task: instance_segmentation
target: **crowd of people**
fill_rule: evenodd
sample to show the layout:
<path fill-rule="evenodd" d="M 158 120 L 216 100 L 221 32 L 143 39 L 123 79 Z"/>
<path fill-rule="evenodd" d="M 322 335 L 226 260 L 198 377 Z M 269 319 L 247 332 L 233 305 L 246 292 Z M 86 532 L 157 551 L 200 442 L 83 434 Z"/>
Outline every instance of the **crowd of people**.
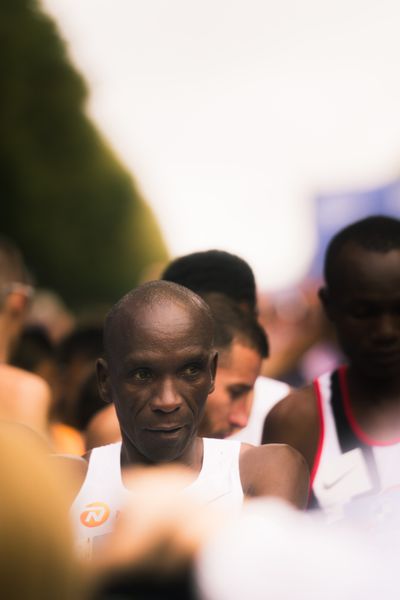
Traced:
<path fill-rule="evenodd" d="M 57 339 L 50 329 L 26 320 L 34 291 L 23 257 L 11 240 L 0 239 L 0 452 L 2 484 L 0 523 L 0 587 L 9 599 L 59 598 L 82 600 L 121 600 L 127 598 L 186 598 L 196 600 L 335 598 L 363 600 L 381 595 L 395 598 L 395 568 L 400 530 L 400 247 L 400 220 L 376 215 L 347 226 L 333 237 L 326 252 L 324 282 L 318 293 L 322 309 L 338 340 L 337 364 L 300 388 L 262 374 L 275 351 L 261 318 L 255 277 L 245 260 L 221 250 L 198 252 L 174 259 L 158 278 L 128 291 L 108 312 L 102 325 L 79 326 Z"/>

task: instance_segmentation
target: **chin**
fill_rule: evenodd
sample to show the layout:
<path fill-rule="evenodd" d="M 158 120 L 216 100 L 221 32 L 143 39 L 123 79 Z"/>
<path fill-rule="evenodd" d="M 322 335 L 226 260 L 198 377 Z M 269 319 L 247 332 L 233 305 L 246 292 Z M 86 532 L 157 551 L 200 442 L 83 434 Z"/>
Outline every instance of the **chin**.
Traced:
<path fill-rule="evenodd" d="M 209 428 L 205 429 L 203 429 L 197 434 L 201 437 L 210 438 L 222 439 L 227 436 L 226 435 L 225 433 L 217 430 L 213 430 Z"/>
<path fill-rule="evenodd" d="M 367 378 L 370 379 L 387 380 L 398 379 L 400 374 L 400 365 L 396 364 L 386 364 L 383 360 L 382 363 L 372 363 L 367 364 L 367 363 L 362 366 L 362 370 Z"/>
<path fill-rule="evenodd" d="M 232 429 L 231 429 L 227 435 L 230 436 L 237 434 L 243 430 L 245 428 L 240 427 L 236 427 Z"/>

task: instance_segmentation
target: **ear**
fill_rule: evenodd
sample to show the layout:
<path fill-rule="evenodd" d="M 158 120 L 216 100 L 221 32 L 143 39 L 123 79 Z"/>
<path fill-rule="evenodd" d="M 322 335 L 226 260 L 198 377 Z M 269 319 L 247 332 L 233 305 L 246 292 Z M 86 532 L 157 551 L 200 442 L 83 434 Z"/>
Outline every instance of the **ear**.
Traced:
<path fill-rule="evenodd" d="M 98 386 L 100 395 L 103 401 L 107 403 L 112 403 L 112 397 L 110 381 L 108 363 L 103 359 L 101 358 L 96 361 L 96 369 Z"/>
<path fill-rule="evenodd" d="M 218 353 L 216 350 L 211 361 L 210 367 L 211 373 L 211 383 L 209 391 L 209 395 L 210 394 L 214 391 L 215 385 L 215 379 L 217 370 L 218 360 Z"/>
<path fill-rule="evenodd" d="M 25 295 L 15 292 L 11 292 L 6 296 L 4 304 L 4 311 L 14 318 L 19 318 L 23 316 L 28 304 L 28 301 Z"/>
<path fill-rule="evenodd" d="M 327 287 L 323 287 L 318 290 L 318 295 L 322 305 L 325 313 L 328 319 L 331 321 L 333 320 L 333 310 L 332 301 Z"/>

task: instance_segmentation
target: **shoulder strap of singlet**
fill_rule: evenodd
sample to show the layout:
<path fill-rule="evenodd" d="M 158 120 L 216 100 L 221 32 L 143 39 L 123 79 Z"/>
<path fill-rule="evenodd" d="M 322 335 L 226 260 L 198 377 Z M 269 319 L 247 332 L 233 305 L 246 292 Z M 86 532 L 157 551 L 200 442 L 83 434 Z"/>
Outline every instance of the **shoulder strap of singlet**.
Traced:
<path fill-rule="evenodd" d="M 342 453 L 346 452 L 360 446 L 361 442 L 356 436 L 350 425 L 345 413 L 343 397 L 343 392 L 339 375 L 339 370 L 335 370 L 331 375 L 331 397 L 330 402 L 334 418 L 339 445 Z"/>
<path fill-rule="evenodd" d="M 204 476 L 208 476 L 212 472 L 221 473 L 226 473 L 230 472 L 230 477 L 234 476 L 236 471 L 240 482 L 239 456 L 240 454 L 241 442 L 236 440 L 224 440 L 209 438 L 203 438 L 203 461 L 202 468 L 199 474 L 199 480 Z M 221 472 L 220 468 L 223 463 L 224 468 Z"/>
<path fill-rule="evenodd" d="M 240 474 L 239 461 L 241 442 L 234 440 L 224 440 L 209 438 L 203 438 L 203 460 L 202 467 L 197 478 L 187 489 L 190 491 L 198 490 L 210 497 L 213 501 L 219 497 L 231 492 L 237 493 L 243 495 Z"/>
<path fill-rule="evenodd" d="M 322 387 L 328 374 L 324 374 L 313 381 L 313 387 L 317 404 L 317 408 L 319 429 L 318 443 L 311 471 L 310 472 L 310 480 L 309 493 L 307 505 L 308 510 L 316 509 L 320 507 L 317 499 L 313 491 L 313 483 L 318 470 L 324 443 L 325 428 L 324 407 L 324 396 Z"/>
<path fill-rule="evenodd" d="M 331 406 L 335 422 L 338 440 L 340 448 L 343 453 L 358 448 L 362 451 L 372 484 L 374 489 L 380 490 L 380 479 L 372 447 L 357 436 L 352 427 L 346 414 L 344 400 L 344 394 L 348 392 L 348 387 L 345 391 L 344 386 L 347 386 L 346 370 L 346 366 L 341 366 L 338 370 L 334 371 L 331 376 Z"/>
<path fill-rule="evenodd" d="M 114 479 L 118 484 L 122 481 L 121 478 L 120 457 L 121 453 L 121 442 L 117 442 L 115 443 L 95 448 L 91 451 L 86 479 L 91 481 L 99 479 L 103 480 L 105 477 Z"/>

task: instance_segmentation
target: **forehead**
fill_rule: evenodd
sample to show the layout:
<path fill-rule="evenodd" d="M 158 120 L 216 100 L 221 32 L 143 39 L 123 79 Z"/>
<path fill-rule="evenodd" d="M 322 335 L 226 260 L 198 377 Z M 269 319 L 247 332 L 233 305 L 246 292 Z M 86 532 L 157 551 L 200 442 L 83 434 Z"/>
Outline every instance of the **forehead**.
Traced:
<path fill-rule="evenodd" d="M 255 350 L 236 342 L 232 347 L 231 351 L 224 356 L 225 353 L 221 353 L 218 365 L 217 376 L 217 385 L 221 384 L 225 386 L 240 385 L 248 386 L 252 387 L 260 373 L 262 360 L 261 356 Z"/>
<path fill-rule="evenodd" d="M 236 372 L 240 372 L 255 368 L 259 369 L 262 362 L 262 358 L 257 350 L 235 339 L 229 349 L 220 351 L 219 354 L 219 367 L 226 370 L 230 370 Z"/>
<path fill-rule="evenodd" d="M 336 262 L 336 271 L 333 284 L 331 291 L 335 294 L 351 293 L 360 294 L 366 293 L 387 296 L 400 295 L 400 249 L 392 250 L 388 252 L 382 252 L 372 251 L 365 249 L 353 244 L 347 244 L 340 253 Z"/>
<path fill-rule="evenodd" d="M 212 343 L 212 331 L 210 322 L 200 308 L 177 301 L 165 300 L 166 301 L 137 306 L 133 305 L 124 307 L 116 317 L 112 325 L 110 338 L 111 344 L 110 350 L 113 354 L 142 353 L 146 351 L 167 352 L 172 350 L 183 349 L 190 347 L 196 347 L 200 349 L 209 350 Z"/>

